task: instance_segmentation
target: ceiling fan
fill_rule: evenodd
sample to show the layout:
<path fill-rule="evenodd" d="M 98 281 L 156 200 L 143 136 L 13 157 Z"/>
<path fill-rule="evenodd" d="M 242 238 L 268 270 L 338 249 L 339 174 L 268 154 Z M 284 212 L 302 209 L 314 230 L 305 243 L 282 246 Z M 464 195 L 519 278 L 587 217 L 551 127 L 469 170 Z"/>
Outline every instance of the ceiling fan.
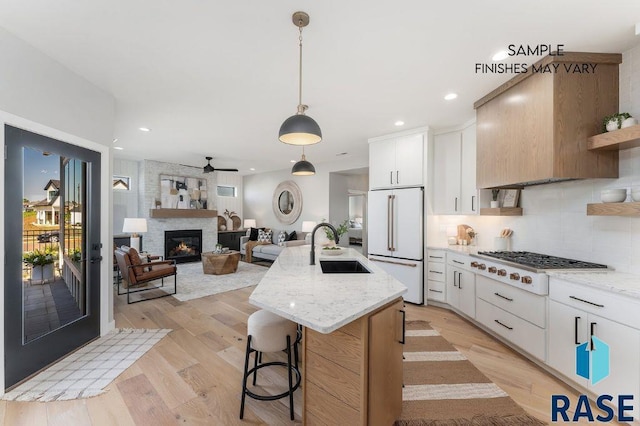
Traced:
<path fill-rule="evenodd" d="M 204 158 L 209 162 L 203 168 L 203 173 L 210 173 L 216 171 L 239 172 L 238 171 L 238 169 L 234 168 L 233 169 L 229 168 L 214 168 L 210 163 L 210 161 L 214 158 L 209 156 L 208 156 Z"/>

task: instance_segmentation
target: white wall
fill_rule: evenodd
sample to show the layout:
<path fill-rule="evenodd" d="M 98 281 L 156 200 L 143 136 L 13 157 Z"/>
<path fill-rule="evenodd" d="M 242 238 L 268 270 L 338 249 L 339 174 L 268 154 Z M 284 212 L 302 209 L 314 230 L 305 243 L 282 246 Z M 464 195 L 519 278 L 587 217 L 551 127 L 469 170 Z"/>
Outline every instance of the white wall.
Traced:
<path fill-rule="evenodd" d="M 232 230 L 232 221 L 223 214 L 227 208 L 230 212 L 235 212 L 238 217 L 242 220 L 244 219 L 243 214 L 243 176 L 232 172 L 215 172 L 217 179 L 217 185 L 231 186 L 236 187 L 237 190 L 236 197 L 227 197 L 217 196 L 217 205 L 218 215 L 224 217 L 227 221 L 227 229 Z"/>
<path fill-rule="evenodd" d="M 110 151 L 115 113 L 115 101 L 112 96 L 91 84 L 4 30 L 0 28 L 0 45 L 2 49 L 2 59 L 0 63 L 0 125 L 8 124 L 97 151 L 101 153 L 101 212 L 102 217 L 101 238 L 103 242 L 110 240 L 112 226 L 110 216 L 112 198 L 111 187 L 111 155 Z M 102 255 L 105 260 L 101 265 L 101 333 L 106 333 L 113 325 L 111 270 L 111 244 L 104 244 Z M 0 188 L 0 221 L 2 244 L 0 248 L 0 258 L 4 258 L 4 184 Z M 4 365 L 4 315 L 0 315 L 0 365 Z M 0 292 L 0 309 L 4 310 L 4 292 Z M 4 263 L 0 262 L 0 275 L 4 282 Z M 4 176 L 4 162 L 0 162 L 0 176 Z M 4 383 L 4 369 L 0 369 L 0 383 Z M 0 141 L 4 146 L 4 131 L 0 131 Z M 0 395 L 4 391 L 0 385 Z"/>
<path fill-rule="evenodd" d="M 266 173 L 244 176 L 244 202 L 243 206 L 244 217 L 256 219 L 259 227 L 265 226 L 289 231 L 296 230 L 300 233 L 302 221 L 307 220 L 319 222 L 323 218 L 329 218 L 330 178 L 330 172 L 349 170 L 368 166 L 368 158 L 348 159 L 326 163 L 314 164 L 317 173 L 312 176 L 293 176 L 289 169 Z M 273 193 L 277 185 L 285 180 L 293 180 L 300 188 L 302 193 L 303 205 L 301 214 L 297 221 L 291 225 L 284 225 L 278 222 L 272 210 L 272 203 Z"/>
<path fill-rule="evenodd" d="M 586 216 L 586 204 L 600 202 L 600 191 L 604 188 L 623 188 L 640 187 L 640 147 L 634 149 L 620 151 L 620 177 L 616 179 L 595 179 L 557 183 L 528 187 L 521 192 L 521 205 L 524 209 L 524 217 L 450 216 L 431 216 L 428 222 L 428 245 L 446 245 L 446 225 L 466 223 L 479 231 L 478 245 L 491 249 L 495 237 L 504 226 L 514 229 L 511 249 L 532 251 L 607 264 L 620 271 L 640 274 L 640 217 Z M 620 68 L 620 110 L 640 119 L 640 45 L 623 54 L 623 62 Z"/>
<path fill-rule="evenodd" d="M 123 223 L 125 217 L 139 217 L 138 204 L 139 206 L 139 189 L 140 185 L 139 172 L 139 162 L 131 160 L 113 158 L 113 175 L 125 176 L 130 178 L 130 187 L 128 191 L 120 190 L 113 190 L 113 204 L 112 215 L 113 231 L 115 235 L 122 234 Z"/>

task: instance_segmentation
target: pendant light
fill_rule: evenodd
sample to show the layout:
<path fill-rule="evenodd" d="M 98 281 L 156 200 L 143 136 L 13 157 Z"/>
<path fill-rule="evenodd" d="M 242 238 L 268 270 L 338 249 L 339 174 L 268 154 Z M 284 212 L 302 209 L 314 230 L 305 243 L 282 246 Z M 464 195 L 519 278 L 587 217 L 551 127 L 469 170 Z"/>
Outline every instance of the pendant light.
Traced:
<path fill-rule="evenodd" d="M 294 145 L 309 145 L 317 143 L 322 140 L 322 135 L 320 127 L 315 120 L 305 114 L 306 109 L 308 109 L 307 105 L 302 104 L 302 28 L 309 24 L 309 14 L 299 11 L 293 14 L 292 18 L 293 22 L 299 29 L 299 100 L 296 114 L 286 119 L 281 126 L 279 132 L 279 140 L 284 143 Z"/>
<path fill-rule="evenodd" d="M 315 174 L 315 167 L 308 161 L 306 159 L 304 152 L 304 145 L 303 147 L 303 153 L 300 161 L 296 162 L 292 168 L 292 174 L 298 176 L 309 176 Z"/>

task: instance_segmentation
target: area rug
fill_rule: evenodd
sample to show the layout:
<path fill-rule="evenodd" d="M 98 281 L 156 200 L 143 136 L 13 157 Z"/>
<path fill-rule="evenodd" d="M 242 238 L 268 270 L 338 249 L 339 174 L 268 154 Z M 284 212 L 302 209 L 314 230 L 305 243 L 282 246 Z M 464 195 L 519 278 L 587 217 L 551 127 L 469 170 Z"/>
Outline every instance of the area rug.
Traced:
<path fill-rule="evenodd" d="M 49 367 L 5 394 L 1 399 L 12 401 L 38 401 L 43 402 L 83 398 L 95 396 L 105 392 L 104 388 L 126 369 L 142 356 L 172 330 L 166 329 L 117 329 L 86 345 L 65 358 Z"/>
<path fill-rule="evenodd" d="M 441 425 L 539 425 L 546 424 L 529 415 L 499 387 L 493 383 L 425 321 L 409 321 L 406 325 L 406 338 L 403 368 L 404 373 L 403 406 L 401 418 L 396 422 L 396 426 Z"/>
<path fill-rule="evenodd" d="M 238 269 L 235 273 L 222 275 L 214 275 L 204 274 L 201 262 L 196 262 L 192 263 L 178 264 L 178 281 L 177 294 L 173 296 L 181 301 L 185 301 L 250 286 L 257 285 L 266 273 L 268 269 L 264 267 L 244 262 L 239 262 Z"/>

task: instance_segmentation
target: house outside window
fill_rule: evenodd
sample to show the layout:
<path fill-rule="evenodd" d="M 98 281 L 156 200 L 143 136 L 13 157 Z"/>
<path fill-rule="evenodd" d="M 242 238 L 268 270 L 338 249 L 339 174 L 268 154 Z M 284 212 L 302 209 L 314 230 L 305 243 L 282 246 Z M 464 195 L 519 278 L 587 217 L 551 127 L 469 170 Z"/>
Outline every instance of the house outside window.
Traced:
<path fill-rule="evenodd" d="M 128 191 L 130 190 L 131 181 L 130 177 L 114 175 L 113 178 L 113 190 L 117 190 Z"/>
<path fill-rule="evenodd" d="M 218 196 L 227 197 L 237 197 L 237 188 L 233 186 L 218 185 L 217 188 L 217 194 Z"/>

